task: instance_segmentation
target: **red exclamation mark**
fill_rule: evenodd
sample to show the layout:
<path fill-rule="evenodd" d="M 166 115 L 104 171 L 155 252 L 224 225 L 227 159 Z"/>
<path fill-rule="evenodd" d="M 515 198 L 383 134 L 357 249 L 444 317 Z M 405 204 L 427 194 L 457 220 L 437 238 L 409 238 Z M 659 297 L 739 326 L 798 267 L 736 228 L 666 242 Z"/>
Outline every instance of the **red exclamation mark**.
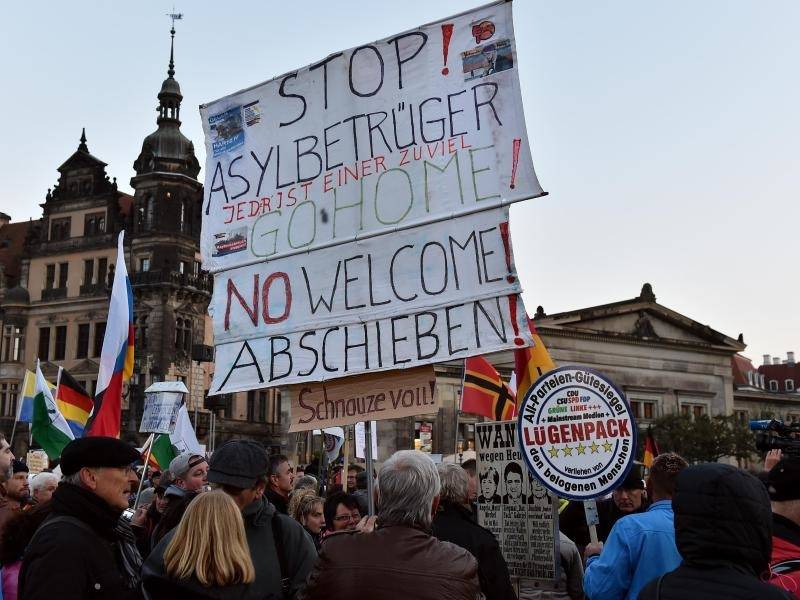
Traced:
<path fill-rule="evenodd" d="M 513 189 L 515 188 L 515 182 L 517 171 L 521 141 L 521 139 L 513 139 L 512 152 L 512 170 L 510 188 Z"/>
<path fill-rule="evenodd" d="M 449 75 L 449 70 L 447 64 L 450 40 L 451 40 L 453 29 L 453 24 L 444 24 L 440 27 L 442 28 L 443 48 L 443 59 L 444 67 L 441 72 L 444 75 Z"/>
<path fill-rule="evenodd" d="M 519 327 L 517 321 L 517 294 L 508 295 L 510 318 L 515 336 L 514 341 L 515 345 L 520 346 L 524 345 L 524 341 L 519 334 Z"/>
<path fill-rule="evenodd" d="M 512 272 L 511 262 L 512 258 L 510 240 L 509 223 L 506 221 L 499 224 L 501 234 L 501 238 L 504 246 L 507 269 L 509 273 L 506 278 L 508 283 L 514 283 L 516 280 L 515 276 L 511 274 Z"/>

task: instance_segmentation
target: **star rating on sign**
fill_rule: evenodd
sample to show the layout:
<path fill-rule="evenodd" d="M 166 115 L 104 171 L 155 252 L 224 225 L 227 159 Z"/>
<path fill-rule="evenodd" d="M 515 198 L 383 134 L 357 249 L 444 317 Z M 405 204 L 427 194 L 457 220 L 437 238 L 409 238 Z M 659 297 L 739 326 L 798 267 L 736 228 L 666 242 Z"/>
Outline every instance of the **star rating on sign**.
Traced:
<path fill-rule="evenodd" d="M 557 448 L 553 447 L 552 446 L 549 450 L 550 457 L 553 458 L 558 458 L 559 452 Z"/>
<path fill-rule="evenodd" d="M 574 448 L 573 448 L 569 446 L 566 446 L 562 449 L 565 457 L 568 456 L 572 456 L 572 452 Z"/>
<path fill-rule="evenodd" d="M 577 447 L 576 447 L 578 455 L 585 455 L 585 450 L 586 452 L 587 447 L 580 443 L 579 443 Z"/>
<path fill-rule="evenodd" d="M 607 452 L 611 452 L 613 447 L 611 443 L 606 440 L 602 445 L 605 451 Z"/>
<path fill-rule="evenodd" d="M 591 449 L 591 453 L 594 454 L 599 452 L 599 450 L 600 446 L 595 442 L 593 440 L 592 444 L 590 444 L 589 448 Z"/>

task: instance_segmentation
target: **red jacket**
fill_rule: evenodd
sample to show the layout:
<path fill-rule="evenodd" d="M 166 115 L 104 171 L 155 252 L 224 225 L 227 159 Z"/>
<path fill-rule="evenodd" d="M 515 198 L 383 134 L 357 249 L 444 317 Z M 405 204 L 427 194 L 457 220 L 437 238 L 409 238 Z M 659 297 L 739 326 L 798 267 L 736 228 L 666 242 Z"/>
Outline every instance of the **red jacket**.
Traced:
<path fill-rule="evenodd" d="M 777 514 L 773 514 L 773 546 L 770 564 L 771 577 L 768 582 L 793 594 L 796 598 L 800 599 L 800 526 L 792 521 Z"/>

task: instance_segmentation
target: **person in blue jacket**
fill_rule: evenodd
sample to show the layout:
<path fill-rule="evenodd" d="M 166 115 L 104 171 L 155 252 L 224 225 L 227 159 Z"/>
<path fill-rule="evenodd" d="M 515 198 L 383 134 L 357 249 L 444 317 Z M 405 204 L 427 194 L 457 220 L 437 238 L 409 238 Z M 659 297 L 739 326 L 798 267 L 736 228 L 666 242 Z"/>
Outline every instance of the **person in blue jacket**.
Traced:
<path fill-rule="evenodd" d="M 656 457 L 651 468 L 647 484 L 647 491 L 653 502 L 646 512 L 623 517 L 614 524 L 606 543 L 590 543 L 585 549 L 586 565 L 584 579 L 584 591 L 590 600 L 635 600 L 643 587 L 651 580 L 678 567 L 681 562 L 681 557 L 676 547 L 672 501 L 677 475 L 689 465 L 683 458 L 673 453 L 665 453 Z"/>

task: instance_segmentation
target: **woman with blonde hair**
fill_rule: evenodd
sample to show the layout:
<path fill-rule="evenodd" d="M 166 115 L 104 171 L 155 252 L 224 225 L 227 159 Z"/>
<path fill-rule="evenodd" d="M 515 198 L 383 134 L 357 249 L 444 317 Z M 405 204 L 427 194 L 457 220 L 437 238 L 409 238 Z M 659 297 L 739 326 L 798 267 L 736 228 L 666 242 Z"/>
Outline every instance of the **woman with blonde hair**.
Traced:
<path fill-rule="evenodd" d="M 244 598 L 248 584 L 255 580 L 255 572 L 246 538 L 241 512 L 231 497 L 219 490 L 198 495 L 189 505 L 181 521 L 174 531 L 163 555 L 163 565 L 151 565 L 149 558 L 143 569 L 143 582 L 145 591 L 151 600 L 184 598 L 195 599 L 213 599 Z"/>
<path fill-rule="evenodd" d="M 325 519 L 323 509 L 323 499 L 316 494 L 314 489 L 296 489 L 292 495 L 288 508 L 289 515 L 301 524 L 312 539 L 318 552 L 320 549 L 321 537 L 322 531 L 325 525 Z"/>

